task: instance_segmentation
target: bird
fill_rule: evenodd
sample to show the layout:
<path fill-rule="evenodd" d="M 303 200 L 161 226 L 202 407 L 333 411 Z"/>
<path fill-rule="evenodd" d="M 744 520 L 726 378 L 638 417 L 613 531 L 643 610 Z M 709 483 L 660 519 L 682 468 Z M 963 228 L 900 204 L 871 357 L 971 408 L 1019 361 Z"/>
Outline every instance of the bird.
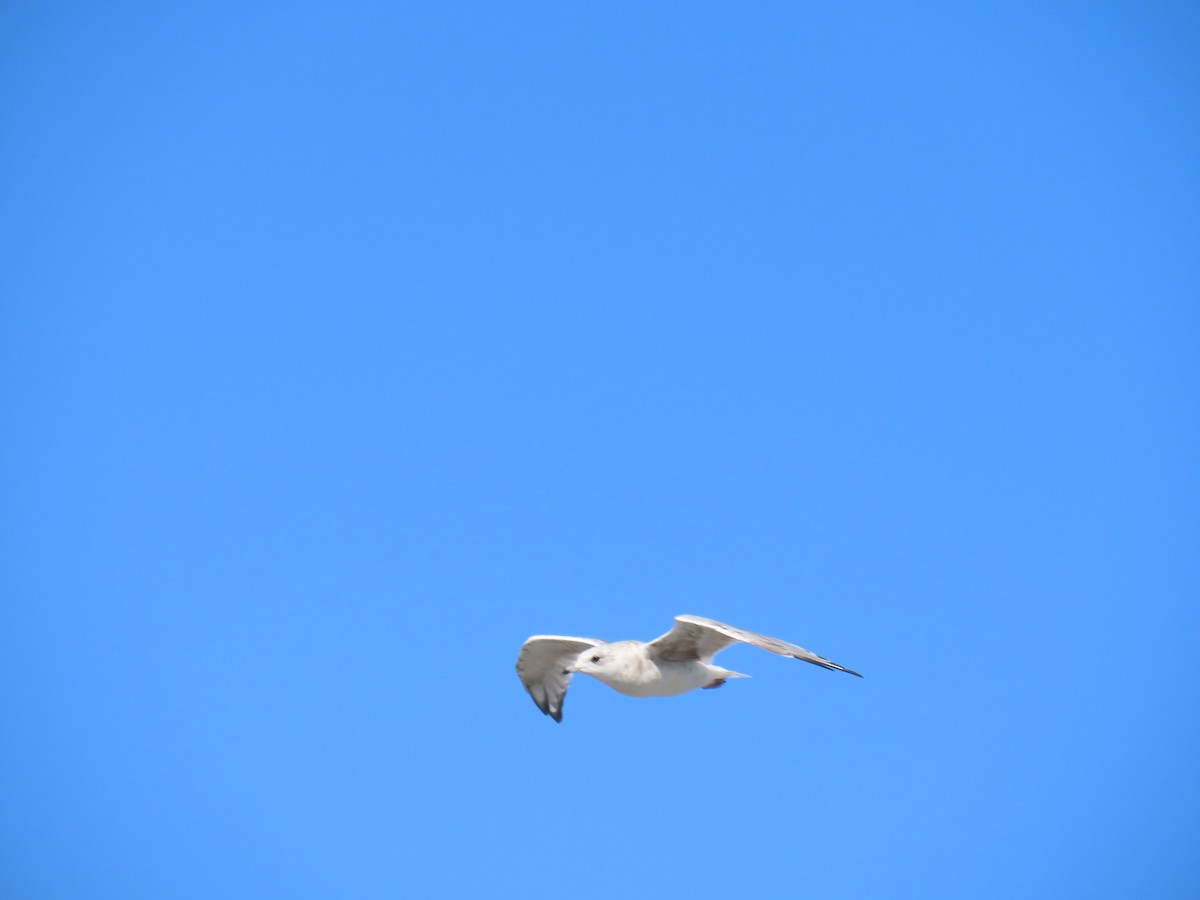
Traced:
<path fill-rule="evenodd" d="M 744 643 L 833 670 L 864 677 L 859 673 L 794 644 L 699 616 L 678 615 L 671 630 L 650 642 L 632 640 L 608 642 L 592 638 L 537 634 L 524 641 L 515 667 L 524 686 L 541 712 L 561 723 L 563 702 L 574 673 L 588 674 L 622 694 L 634 697 L 671 697 L 697 689 L 719 689 L 730 678 L 751 677 L 713 664 L 715 654 L 734 643 Z"/>

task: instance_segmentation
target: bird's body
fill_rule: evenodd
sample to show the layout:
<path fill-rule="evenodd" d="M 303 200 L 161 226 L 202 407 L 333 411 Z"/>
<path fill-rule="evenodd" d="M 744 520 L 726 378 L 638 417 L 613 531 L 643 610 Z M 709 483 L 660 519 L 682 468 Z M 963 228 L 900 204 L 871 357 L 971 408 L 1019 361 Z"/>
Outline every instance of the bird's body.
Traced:
<path fill-rule="evenodd" d="M 620 693 L 635 697 L 661 697 L 674 696 L 709 686 L 730 677 L 749 677 L 699 660 L 680 660 L 676 661 L 656 660 L 648 650 L 649 644 L 638 641 L 623 641 L 603 645 L 605 658 L 611 662 L 605 666 L 594 665 L 586 669 L 576 664 L 575 671 L 586 672 Z M 590 659 L 583 662 L 586 667 Z"/>
<path fill-rule="evenodd" d="M 651 642 L 633 641 L 606 642 L 590 638 L 537 635 L 526 640 L 516 664 L 519 676 L 541 711 L 561 722 L 563 700 L 573 673 L 589 674 L 624 695 L 636 697 L 659 697 L 674 696 L 701 688 L 720 687 L 728 678 L 749 677 L 712 664 L 716 653 L 733 643 L 746 643 L 830 669 L 860 674 L 793 644 L 697 616 L 678 616 L 671 631 Z"/>

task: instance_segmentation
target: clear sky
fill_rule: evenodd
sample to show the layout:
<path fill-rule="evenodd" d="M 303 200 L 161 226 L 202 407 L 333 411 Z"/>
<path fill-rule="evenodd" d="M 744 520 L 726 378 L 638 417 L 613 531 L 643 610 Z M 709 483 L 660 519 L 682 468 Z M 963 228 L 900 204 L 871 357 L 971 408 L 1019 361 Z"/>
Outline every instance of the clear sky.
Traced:
<path fill-rule="evenodd" d="M 1186 3 L 68 3 L 9 3 L 0 17 L 0 489 L 0 892 L 6 898 L 765 897 L 1194 898 L 1200 888 L 1200 452 L 1200 11 Z M 532 633 L 651 639 L 686 612 L 793 640 L 865 674 L 863 681 L 739 646 L 720 660 L 754 678 L 671 700 L 631 700 L 581 676 L 559 726 L 536 710 L 512 670 L 520 644 Z"/>

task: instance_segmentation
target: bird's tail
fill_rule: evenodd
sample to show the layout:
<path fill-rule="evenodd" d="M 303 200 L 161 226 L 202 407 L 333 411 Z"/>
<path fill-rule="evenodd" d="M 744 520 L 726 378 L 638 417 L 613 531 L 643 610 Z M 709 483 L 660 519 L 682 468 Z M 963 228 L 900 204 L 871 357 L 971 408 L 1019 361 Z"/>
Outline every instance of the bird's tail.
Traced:
<path fill-rule="evenodd" d="M 720 677 L 725 678 L 748 678 L 752 676 L 746 674 L 724 669 L 720 669 Z"/>

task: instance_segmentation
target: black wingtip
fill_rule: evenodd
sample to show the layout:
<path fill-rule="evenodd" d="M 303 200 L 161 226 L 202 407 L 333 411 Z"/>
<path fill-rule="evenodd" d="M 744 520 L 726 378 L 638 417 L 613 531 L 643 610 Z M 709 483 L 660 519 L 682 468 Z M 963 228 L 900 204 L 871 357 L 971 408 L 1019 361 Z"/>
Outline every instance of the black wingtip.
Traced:
<path fill-rule="evenodd" d="M 860 673 L 823 658 L 813 659 L 798 657 L 793 657 L 831 671 L 839 671 L 847 673 L 860 678 L 865 677 Z"/>
<path fill-rule="evenodd" d="M 860 673 L 838 664 L 831 663 L 825 667 L 832 670 L 839 671 L 856 676 L 856 677 L 863 678 L 864 676 Z"/>
<path fill-rule="evenodd" d="M 536 699 L 538 698 L 532 698 L 538 709 L 545 715 L 549 716 L 557 723 L 561 723 L 562 719 L 562 706 L 561 703 L 557 709 L 553 709 L 548 702 L 544 704 Z"/>

